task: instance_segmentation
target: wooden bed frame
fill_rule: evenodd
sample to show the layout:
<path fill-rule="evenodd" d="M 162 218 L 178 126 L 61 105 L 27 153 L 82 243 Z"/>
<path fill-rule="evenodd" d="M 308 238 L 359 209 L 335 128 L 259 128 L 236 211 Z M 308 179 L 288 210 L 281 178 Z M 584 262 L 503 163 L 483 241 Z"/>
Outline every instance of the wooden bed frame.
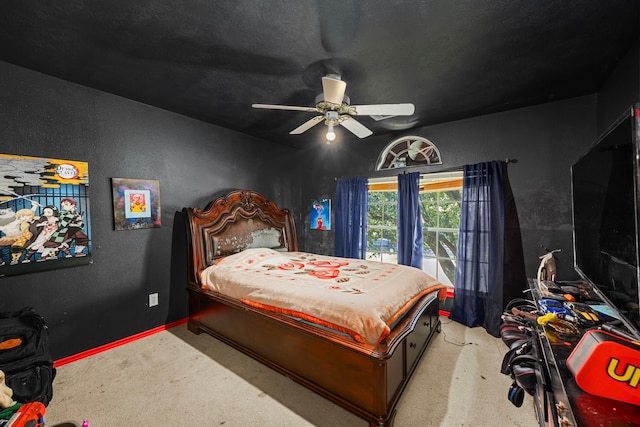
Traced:
<path fill-rule="evenodd" d="M 188 257 L 189 330 L 198 334 L 205 332 L 296 381 L 369 422 L 369 426 L 391 426 L 399 399 L 415 368 L 435 332 L 440 331 L 439 302 L 436 292 L 424 297 L 396 324 L 387 338 L 376 346 L 358 343 L 346 336 L 279 314 L 248 306 L 217 293 L 202 288 L 199 273 L 218 258 L 238 252 L 252 245 L 254 236 L 258 233 L 279 231 L 279 250 L 298 251 L 294 222 L 288 210 L 279 208 L 260 194 L 250 191 L 235 191 L 210 203 L 206 209 L 192 208 L 183 209 L 187 219 Z"/>

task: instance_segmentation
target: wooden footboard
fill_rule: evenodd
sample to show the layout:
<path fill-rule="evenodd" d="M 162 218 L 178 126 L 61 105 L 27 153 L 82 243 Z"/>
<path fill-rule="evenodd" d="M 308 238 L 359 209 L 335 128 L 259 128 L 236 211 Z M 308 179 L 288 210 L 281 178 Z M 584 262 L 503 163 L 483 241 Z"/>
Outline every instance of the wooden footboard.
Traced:
<path fill-rule="evenodd" d="M 348 338 L 285 316 L 268 312 L 242 305 L 221 295 L 200 289 L 189 288 L 189 329 L 195 333 L 205 332 L 303 385 L 366 420 L 373 426 L 392 426 L 396 405 L 420 358 L 435 332 L 440 330 L 439 310 L 437 294 L 429 295 L 420 300 L 395 328 L 384 342 L 375 347 L 357 343 Z"/>

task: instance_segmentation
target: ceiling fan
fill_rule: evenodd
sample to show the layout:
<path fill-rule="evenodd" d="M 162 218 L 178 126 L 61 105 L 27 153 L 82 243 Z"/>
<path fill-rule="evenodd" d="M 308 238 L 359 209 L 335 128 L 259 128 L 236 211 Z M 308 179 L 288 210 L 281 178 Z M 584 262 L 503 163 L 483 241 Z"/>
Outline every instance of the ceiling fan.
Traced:
<path fill-rule="evenodd" d="M 329 127 L 326 137 L 328 141 L 335 140 L 334 128 L 340 125 L 347 129 L 360 138 L 370 136 L 373 132 L 352 117 L 365 115 L 386 117 L 393 116 L 408 116 L 414 114 L 415 108 L 412 103 L 394 104 L 356 105 L 350 105 L 350 99 L 345 94 L 347 84 L 336 74 L 330 74 L 322 77 L 323 93 L 317 96 L 315 107 L 305 107 L 263 104 L 252 104 L 252 108 L 298 111 L 302 111 L 321 114 L 312 118 L 290 132 L 290 134 L 300 134 L 323 121 Z"/>

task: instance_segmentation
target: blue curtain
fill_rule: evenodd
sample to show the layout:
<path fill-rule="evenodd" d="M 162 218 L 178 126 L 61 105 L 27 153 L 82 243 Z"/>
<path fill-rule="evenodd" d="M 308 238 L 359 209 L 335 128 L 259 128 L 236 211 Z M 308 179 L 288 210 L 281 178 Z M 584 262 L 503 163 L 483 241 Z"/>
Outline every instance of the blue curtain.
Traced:
<path fill-rule="evenodd" d="M 419 196 L 419 187 L 420 173 L 407 173 L 398 175 L 398 263 L 411 266 L 422 269 L 423 251 L 423 244 L 422 221 Z"/>
<path fill-rule="evenodd" d="M 503 296 L 504 222 L 505 218 L 503 190 L 503 171 L 501 161 L 464 166 L 463 188 L 453 306 L 449 317 L 470 327 L 482 325 L 491 335 L 499 336 L 500 317 L 503 310 Z"/>
<path fill-rule="evenodd" d="M 366 255 L 366 242 L 368 197 L 368 179 L 365 177 L 341 178 L 337 184 L 335 202 L 335 255 L 343 257 L 364 259 Z"/>

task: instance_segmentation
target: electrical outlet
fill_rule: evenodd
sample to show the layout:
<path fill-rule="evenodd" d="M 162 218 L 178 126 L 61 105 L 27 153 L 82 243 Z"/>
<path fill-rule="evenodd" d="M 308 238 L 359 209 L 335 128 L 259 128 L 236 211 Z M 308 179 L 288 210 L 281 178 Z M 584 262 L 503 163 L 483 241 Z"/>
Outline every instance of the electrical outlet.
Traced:
<path fill-rule="evenodd" d="M 157 306 L 158 304 L 158 293 L 151 293 L 153 294 L 149 294 L 149 307 Z"/>

